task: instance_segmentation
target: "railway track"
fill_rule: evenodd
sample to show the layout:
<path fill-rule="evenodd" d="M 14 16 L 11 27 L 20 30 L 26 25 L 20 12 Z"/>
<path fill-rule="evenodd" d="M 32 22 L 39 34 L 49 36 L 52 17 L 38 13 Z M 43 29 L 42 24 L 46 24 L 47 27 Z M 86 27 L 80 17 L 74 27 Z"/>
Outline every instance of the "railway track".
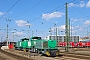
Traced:
<path fill-rule="evenodd" d="M 18 60 L 7 55 L 0 52 L 0 60 Z"/>
<path fill-rule="evenodd" d="M 25 56 L 18 55 L 13 53 L 8 52 L 0 49 L 0 52 L 9 56 L 16 59 L 17 60 L 33 60 L 33 59 L 25 57 Z M 4 59 L 3 57 L 2 59 Z"/>
<path fill-rule="evenodd" d="M 57 57 L 51 57 L 39 56 L 35 56 L 34 59 L 37 60 L 86 60 L 88 59 L 83 59 L 72 57 L 65 56 Z"/>
<path fill-rule="evenodd" d="M 51 57 L 39 56 L 32 56 L 34 55 L 30 56 L 31 60 L 33 59 L 38 60 L 46 59 L 47 60 L 64 60 L 62 59 L 69 60 L 74 60 L 72 59 L 76 60 L 74 59 L 79 60 L 90 60 L 90 54 L 85 54 L 72 52 L 60 52 L 60 55 L 56 57 Z M 7 51 L 16 53 L 22 55 L 27 56 L 29 56 L 27 55 L 31 53 L 21 51 L 13 50 L 7 50 Z M 26 58 L 23 58 L 19 60 L 24 60 L 25 59 L 26 60 Z M 20 56 L 19 58 L 21 58 Z M 30 60 L 30 59 L 29 58 L 29 60 Z"/>
<path fill-rule="evenodd" d="M 63 52 L 65 53 L 61 52 L 60 54 L 62 54 L 64 56 L 68 57 L 72 57 L 77 58 L 90 60 L 90 54 L 77 53 L 67 53 Z"/>

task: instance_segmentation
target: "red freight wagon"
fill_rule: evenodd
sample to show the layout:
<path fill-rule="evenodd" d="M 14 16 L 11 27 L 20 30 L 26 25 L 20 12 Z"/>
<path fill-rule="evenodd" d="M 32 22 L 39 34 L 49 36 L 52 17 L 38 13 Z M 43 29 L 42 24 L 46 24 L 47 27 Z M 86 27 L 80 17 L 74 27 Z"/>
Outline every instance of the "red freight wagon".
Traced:
<path fill-rule="evenodd" d="M 62 42 L 63 45 L 61 46 L 65 47 L 66 46 L 66 42 Z"/>
<path fill-rule="evenodd" d="M 90 47 L 90 42 L 85 42 L 85 47 Z"/>
<path fill-rule="evenodd" d="M 77 47 L 83 47 L 83 46 L 82 42 L 77 42 Z"/>
<path fill-rule="evenodd" d="M 63 45 L 63 42 L 59 42 L 58 45 L 60 47 L 64 46 Z"/>
<path fill-rule="evenodd" d="M 70 47 L 75 47 L 75 46 L 74 42 L 70 42 Z"/>
<path fill-rule="evenodd" d="M 66 42 L 60 42 L 59 41 L 58 46 L 63 47 L 64 47 L 66 46 Z"/>

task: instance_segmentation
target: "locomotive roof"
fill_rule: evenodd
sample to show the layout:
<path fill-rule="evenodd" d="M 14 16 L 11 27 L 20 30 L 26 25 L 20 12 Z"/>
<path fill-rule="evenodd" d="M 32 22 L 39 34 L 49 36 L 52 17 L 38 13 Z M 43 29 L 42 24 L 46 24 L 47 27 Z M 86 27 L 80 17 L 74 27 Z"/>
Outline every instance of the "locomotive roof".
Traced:
<path fill-rule="evenodd" d="M 41 37 L 36 37 L 38 36 L 34 37 L 31 37 L 31 41 L 33 39 L 41 39 Z"/>
<path fill-rule="evenodd" d="M 27 40 L 29 40 L 29 38 L 25 38 L 21 39 L 22 41 Z"/>

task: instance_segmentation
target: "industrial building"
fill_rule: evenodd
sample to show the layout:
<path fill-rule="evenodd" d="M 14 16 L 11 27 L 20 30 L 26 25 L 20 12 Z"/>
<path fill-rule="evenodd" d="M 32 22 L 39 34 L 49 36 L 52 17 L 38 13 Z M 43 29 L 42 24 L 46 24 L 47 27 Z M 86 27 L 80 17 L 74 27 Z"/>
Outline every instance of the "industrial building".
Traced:
<path fill-rule="evenodd" d="M 66 36 L 64 35 L 52 36 L 51 37 L 50 35 L 45 38 L 47 39 L 54 39 L 58 41 L 56 42 L 65 42 L 66 40 Z M 69 42 L 79 42 L 80 37 L 76 35 L 74 36 L 70 36 L 70 38 Z"/>

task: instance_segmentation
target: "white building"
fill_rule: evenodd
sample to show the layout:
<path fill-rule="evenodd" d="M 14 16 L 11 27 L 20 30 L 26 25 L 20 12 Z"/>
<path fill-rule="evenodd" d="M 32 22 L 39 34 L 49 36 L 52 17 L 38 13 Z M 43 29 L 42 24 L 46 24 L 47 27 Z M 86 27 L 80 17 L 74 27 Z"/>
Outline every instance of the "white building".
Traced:
<path fill-rule="evenodd" d="M 45 38 L 47 39 L 53 39 L 58 41 L 56 42 L 65 42 L 66 40 L 66 39 L 65 35 L 52 36 L 51 37 L 50 35 Z M 70 36 L 70 38 L 69 42 L 79 42 L 80 37 L 75 35 L 76 36 Z"/>

